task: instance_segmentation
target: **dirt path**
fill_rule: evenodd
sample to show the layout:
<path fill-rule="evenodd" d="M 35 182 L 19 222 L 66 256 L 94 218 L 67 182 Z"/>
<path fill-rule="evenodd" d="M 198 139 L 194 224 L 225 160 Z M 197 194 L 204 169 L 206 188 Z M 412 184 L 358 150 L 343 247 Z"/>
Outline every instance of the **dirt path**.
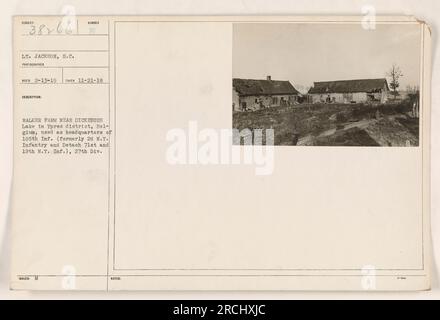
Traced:
<path fill-rule="evenodd" d="M 329 129 L 322 132 L 318 135 L 308 135 L 303 137 L 299 139 L 297 145 L 307 146 L 312 144 L 315 138 L 319 138 L 329 136 L 334 134 L 338 131 L 344 131 L 356 127 L 360 129 L 366 129 L 368 126 L 377 121 L 376 119 L 364 119 L 362 120 L 344 125 L 344 127 L 339 129 L 335 128 Z"/>

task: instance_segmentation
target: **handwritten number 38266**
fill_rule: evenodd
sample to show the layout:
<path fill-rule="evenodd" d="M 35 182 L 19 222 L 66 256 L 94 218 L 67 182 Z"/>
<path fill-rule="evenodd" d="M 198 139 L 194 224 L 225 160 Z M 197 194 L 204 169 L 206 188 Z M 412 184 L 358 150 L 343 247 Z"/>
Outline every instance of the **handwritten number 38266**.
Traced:
<path fill-rule="evenodd" d="M 31 25 L 29 33 L 29 35 L 41 35 L 62 34 L 72 34 L 74 27 L 72 22 L 70 21 L 66 22 L 60 21 L 55 28 L 52 28 L 45 24 L 35 25 Z"/>

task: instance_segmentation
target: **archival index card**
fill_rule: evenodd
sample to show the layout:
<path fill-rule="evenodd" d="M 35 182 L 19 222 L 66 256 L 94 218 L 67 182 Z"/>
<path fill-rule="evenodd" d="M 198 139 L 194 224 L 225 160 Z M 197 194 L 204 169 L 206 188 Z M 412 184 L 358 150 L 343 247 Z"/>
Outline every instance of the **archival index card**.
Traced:
<path fill-rule="evenodd" d="M 14 133 L 13 234 L 11 288 L 31 290 L 425 290 L 430 288 L 429 160 L 430 78 L 431 32 L 426 24 L 410 17 L 378 17 L 372 22 L 359 17 L 270 17 L 18 16 L 14 18 Z"/>

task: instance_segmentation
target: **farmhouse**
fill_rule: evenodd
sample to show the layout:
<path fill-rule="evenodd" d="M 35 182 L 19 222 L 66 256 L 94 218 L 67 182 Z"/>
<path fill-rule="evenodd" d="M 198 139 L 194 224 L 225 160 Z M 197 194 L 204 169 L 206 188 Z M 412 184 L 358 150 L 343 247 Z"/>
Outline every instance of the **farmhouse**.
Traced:
<path fill-rule="evenodd" d="M 233 100 L 233 111 L 249 111 L 258 110 L 263 108 L 284 106 L 287 105 L 292 105 L 298 102 L 298 97 L 300 93 L 297 91 L 289 81 L 272 80 L 270 75 L 266 80 L 244 79 L 233 78 L 233 88 L 232 92 Z"/>
<path fill-rule="evenodd" d="M 375 102 L 385 103 L 387 100 L 389 89 L 387 81 L 384 77 L 379 79 L 370 79 L 348 80 L 337 81 L 315 82 L 313 87 L 309 91 L 309 102 L 316 103 L 352 103 Z"/>

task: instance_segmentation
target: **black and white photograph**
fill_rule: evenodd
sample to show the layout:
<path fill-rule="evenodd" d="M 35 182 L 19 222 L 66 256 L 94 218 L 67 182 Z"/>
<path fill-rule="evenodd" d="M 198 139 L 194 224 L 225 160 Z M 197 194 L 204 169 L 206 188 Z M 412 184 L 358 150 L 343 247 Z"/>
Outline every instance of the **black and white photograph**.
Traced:
<path fill-rule="evenodd" d="M 440 52 L 439 48 L 440 0 L 352 1 L 299 0 L 259 1 L 207 0 L 126 0 L 120 4 L 103 0 L 45 1 L 3 0 L 0 23 L 2 32 L 0 89 L 0 300 L 147 300 L 143 310 L 148 319 L 283 319 L 299 312 L 292 300 L 412 300 L 440 298 L 440 197 L 440 116 Z"/>
<path fill-rule="evenodd" d="M 234 144 L 247 144 L 246 139 L 257 131 L 273 129 L 273 145 L 300 146 L 372 146 L 413 147 L 419 145 L 420 88 L 422 51 L 421 44 L 421 29 L 419 25 L 393 24 L 365 25 L 361 24 L 253 23 L 236 23 L 233 27 L 232 123 L 235 135 Z"/>

